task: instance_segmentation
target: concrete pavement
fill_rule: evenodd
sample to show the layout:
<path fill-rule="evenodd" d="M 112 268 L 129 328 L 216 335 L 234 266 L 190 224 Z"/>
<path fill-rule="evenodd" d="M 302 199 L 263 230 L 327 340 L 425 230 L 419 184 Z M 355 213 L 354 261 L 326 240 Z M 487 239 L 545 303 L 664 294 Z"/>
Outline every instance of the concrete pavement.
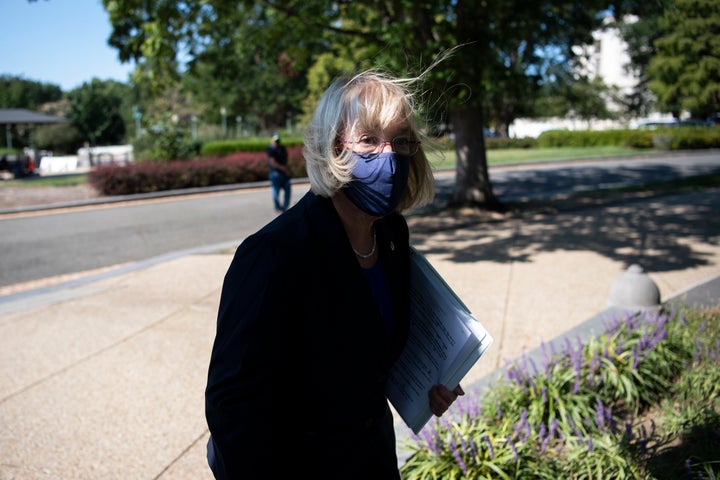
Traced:
<path fill-rule="evenodd" d="M 162 258 L 0 300 L 0 479 L 212 479 L 204 458 L 208 432 L 204 417 L 203 394 L 222 280 L 233 250 L 217 246 L 206 251 Z M 592 203 L 559 201 L 505 215 L 447 214 L 408 217 L 414 246 L 425 255 L 493 336 L 495 342 L 462 382 L 469 394 L 506 362 L 579 328 L 602 329 L 599 313 L 605 312 L 610 286 L 632 263 L 641 265 L 660 290 L 661 300 L 680 299 L 692 292 L 695 298 L 717 300 L 720 271 L 720 190 Z M 398 419 L 400 441 L 409 433 Z"/>

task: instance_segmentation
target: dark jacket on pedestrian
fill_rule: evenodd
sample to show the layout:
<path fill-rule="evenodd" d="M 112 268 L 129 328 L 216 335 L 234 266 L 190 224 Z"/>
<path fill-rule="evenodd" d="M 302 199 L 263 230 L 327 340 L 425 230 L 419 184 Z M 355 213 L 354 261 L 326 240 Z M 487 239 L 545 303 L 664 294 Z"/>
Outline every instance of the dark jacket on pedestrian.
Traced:
<path fill-rule="evenodd" d="M 288 155 L 286 147 L 280 143 L 280 140 L 271 142 L 273 143 L 267 147 L 266 152 L 268 159 L 268 164 L 270 171 L 277 171 L 286 176 L 290 176 L 287 168 L 288 164 Z"/>
<path fill-rule="evenodd" d="M 273 478 L 279 475 L 281 466 L 315 479 L 398 479 L 393 420 L 385 395 L 387 373 L 406 344 L 409 321 L 409 240 L 407 223 L 400 214 L 390 214 L 376 222 L 377 241 L 388 276 L 395 313 L 391 333 L 387 333 L 368 283 L 348 241 L 348 237 L 330 199 L 307 193 L 295 206 L 243 241 L 236 253 L 224 280 L 206 391 L 206 416 L 212 437 L 208 445 L 211 466 L 217 478 L 238 479 Z"/>

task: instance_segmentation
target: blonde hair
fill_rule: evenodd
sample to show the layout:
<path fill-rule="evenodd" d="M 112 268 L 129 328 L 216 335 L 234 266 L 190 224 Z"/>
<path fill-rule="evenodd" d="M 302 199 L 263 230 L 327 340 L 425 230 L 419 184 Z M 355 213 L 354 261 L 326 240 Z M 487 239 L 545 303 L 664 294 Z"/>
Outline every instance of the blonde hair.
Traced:
<path fill-rule="evenodd" d="M 342 148 L 340 143 L 345 135 L 351 136 L 359 132 L 382 131 L 391 126 L 403 123 L 408 126 L 410 136 L 422 140 L 422 134 L 414 123 L 415 110 L 414 99 L 409 87 L 417 79 L 406 79 L 394 78 L 379 71 L 366 71 L 350 77 L 343 77 L 334 81 L 324 93 L 305 131 L 303 152 L 312 192 L 323 197 L 330 197 L 352 180 L 352 164 L 349 151 Z M 429 204 L 434 196 L 434 179 L 431 167 L 422 148 L 411 159 L 407 187 L 398 207 L 400 211 Z"/>

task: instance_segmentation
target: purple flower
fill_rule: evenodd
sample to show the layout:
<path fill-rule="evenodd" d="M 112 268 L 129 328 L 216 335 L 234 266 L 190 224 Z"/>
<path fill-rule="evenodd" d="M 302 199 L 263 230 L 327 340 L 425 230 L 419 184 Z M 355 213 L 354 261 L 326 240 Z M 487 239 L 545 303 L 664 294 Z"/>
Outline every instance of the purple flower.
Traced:
<path fill-rule="evenodd" d="M 487 435 L 483 435 L 481 438 L 487 445 L 488 450 L 489 454 L 489 457 L 492 461 L 495 457 L 494 452 L 494 448 L 492 444 L 492 443 Z"/>
<path fill-rule="evenodd" d="M 521 376 L 518 369 L 513 365 L 514 366 L 510 366 L 507 370 L 507 376 L 509 380 L 517 383 L 520 384 L 522 383 Z"/>
<path fill-rule="evenodd" d="M 528 413 L 526 409 L 522 409 L 521 416 L 519 421 L 515 424 L 514 431 L 514 435 L 517 436 L 520 431 L 526 428 L 527 424 L 528 426 L 527 417 Z"/>
<path fill-rule="evenodd" d="M 543 440 L 541 444 L 540 451 L 541 453 L 545 451 L 552 437 L 549 435 L 543 439 Z"/>
<path fill-rule="evenodd" d="M 544 341 L 543 340 L 541 344 L 542 362 L 543 370 L 546 376 L 550 376 L 550 360 L 548 356 L 546 345 Z"/>
<path fill-rule="evenodd" d="M 683 326 L 687 326 L 687 322 L 685 318 L 684 313 L 681 311 L 680 311 L 677 316 L 677 320 L 679 324 Z M 674 308 L 673 311 L 674 313 Z M 675 315 L 670 315 L 673 316 Z"/>
<path fill-rule="evenodd" d="M 434 455 L 439 456 L 442 450 L 442 441 L 439 432 L 435 427 L 431 429 L 425 429 L 421 431 L 422 436 L 425 443 L 427 447 Z"/>
<path fill-rule="evenodd" d="M 635 370 L 639 364 L 641 360 L 641 356 L 639 350 L 639 349 L 634 346 L 633 346 L 631 350 L 633 358 L 632 369 Z"/>
<path fill-rule="evenodd" d="M 457 444 L 453 438 L 452 444 L 450 446 L 451 451 L 453 456 L 458 464 L 465 475 L 467 475 L 467 468 L 465 463 L 462 458 L 461 454 L 458 450 L 457 448 Z"/>
<path fill-rule="evenodd" d="M 580 375 L 578 374 L 576 374 L 575 381 L 574 383 L 572 392 L 574 395 L 578 393 L 580 388 Z"/>
<path fill-rule="evenodd" d="M 535 377 L 537 376 L 539 372 L 537 366 L 535 362 L 531 357 L 529 360 L 529 367 L 531 367 L 527 370 L 532 370 L 531 376 Z"/>
<path fill-rule="evenodd" d="M 596 408 L 595 422 L 597 426 L 601 431 L 605 429 L 605 412 L 603 403 L 600 397 L 597 397 Z"/>
<path fill-rule="evenodd" d="M 460 443 L 461 448 L 462 446 L 462 452 L 465 453 L 469 450 L 468 446 L 463 435 L 458 434 L 457 436 L 458 436 Z"/>

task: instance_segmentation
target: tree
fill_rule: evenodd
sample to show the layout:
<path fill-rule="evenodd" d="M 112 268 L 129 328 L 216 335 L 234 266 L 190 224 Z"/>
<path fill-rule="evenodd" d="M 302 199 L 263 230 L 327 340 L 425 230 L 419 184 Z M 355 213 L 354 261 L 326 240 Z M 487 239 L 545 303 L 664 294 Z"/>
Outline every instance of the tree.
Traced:
<path fill-rule="evenodd" d="M 180 3 L 170 0 L 156 0 L 140 3 L 133 0 L 103 0 L 114 28 L 109 43 L 119 49 L 121 60 L 135 59 L 143 72 L 155 75 L 156 84 L 163 85 L 161 79 L 178 75 L 177 58 L 187 58 L 191 70 L 193 65 L 218 68 L 221 58 L 229 62 L 254 47 L 266 63 L 282 51 L 292 65 L 308 67 L 319 49 L 351 53 L 351 61 L 358 65 L 368 60 L 397 74 L 417 74 L 439 56 L 455 47 L 453 54 L 427 75 L 422 86 L 432 108 L 427 116 L 452 124 L 456 139 L 457 172 L 452 204 L 501 208 L 489 180 L 483 133 L 486 115 L 494 115 L 497 123 L 507 123 L 538 94 L 543 71 L 555 61 L 571 62 L 575 55 L 571 46 L 592 41 L 591 32 L 601 25 L 603 11 L 613 4 L 603 0 L 542 0 L 535 2 L 520 0 L 380 0 L 350 1 L 314 0 L 190 0 Z M 246 60 L 237 73 L 254 71 Z M 363 45 L 364 58 L 349 46 Z M 231 27 L 238 32 L 238 38 L 230 34 Z M 223 86 L 223 92 L 234 91 L 230 86 Z M 298 72 L 306 72 L 306 68 L 294 68 Z"/>
<path fill-rule="evenodd" d="M 397 72 L 418 71 L 426 64 L 454 46 L 459 46 L 450 58 L 429 74 L 424 88 L 434 97 L 428 104 L 441 106 L 455 134 L 457 165 L 452 203 L 456 205 L 469 205 L 497 208 L 501 207 L 494 195 L 488 174 L 483 132 L 487 114 L 493 115 L 496 125 L 502 129 L 538 95 L 540 82 L 546 69 L 556 61 L 571 62 L 575 55 L 571 46 L 592 41 L 591 32 L 601 25 L 603 11 L 610 5 L 606 2 L 550 0 L 531 2 L 515 0 L 400 1 L 377 0 L 360 2 L 335 2 L 334 16 L 325 20 L 326 30 L 332 32 L 334 41 L 342 41 L 349 37 L 361 38 L 377 47 L 380 59 Z M 302 2 L 285 3 L 284 10 L 288 15 L 296 15 L 302 11 Z"/>
<path fill-rule="evenodd" d="M 74 154 L 83 144 L 83 139 L 77 127 L 71 123 L 63 122 L 63 123 L 44 125 L 39 125 L 32 129 L 31 140 L 31 144 L 37 148 L 46 150 L 50 150 L 56 153 Z M 38 110 L 48 114 L 68 118 L 70 117 L 70 102 L 66 94 L 60 101 L 46 103 L 38 107 Z"/>
<path fill-rule="evenodd" d="M 564 117 L 583 120 L 589 122 L 596 119 L 609 119 L 614 118 L 616 114 L 608 109 L 608 103 L 617 97 L 613 89 L 607 86 L 600 77 L 596 77 L 591 80 L 586 76 L 573 75 L 571 79 L 564 79 L 560 77 L 555 81 L 544 86 L 544 95 L 535 104 L 535 116 L 540 118 L 547 117 Z"/>
<path fill-rule="evenodd" d="M 92 80 L 69 92 L 68 97 L 71 103 L 69 116 L 82 135 L 84 139 L 92 145 L 105 144 L 115 144 L 123 141 L 125 134 L 125 124 L 123 118 L 124 99 L 129 97 L 130 88 L 126 85 L 112 80 L 101 81 L 97 78 Z"/>
<path fill-rule="evenodd" d="M 57 110 L 47 109 L 47 105 L 59 102 L 63 96 L 61 88 L 57 85 L 29 80 L 19 76 L 0 75 L 0 108 L 20 108 L 39 111 L 50 114 L 57 114 Z M 37 132 L 49 127 L 38 126 L 11 125 L 12 136 L 16 144 L 23 145 L 31 145 Z M 67 128 L 66 124 L 53 126 L 55 129 L 62 130 Z"/>
<path fill-rule="evenodd" d="M 655 42 L 657 53 L 650 62 L 649 75 L 651 79 L 650 88 L 657 96 L 660 107 L 678 118 L 683 110 L 689 111 L 694 117 L 705 118 L 720 111 L 720 4 L 715 0 L 675 0 L 674 5 L 666 9 L 658 23 L 662 34 Z"/>
<path fill-rule="evenodd" d="M 28 80 L 18 76 L 2 75 L 0 78 L 0 107 L 5 108 L 21 108 L 35 110 L 45 103 L 59 101 L 62 97 L 63 93 L 60 87 L 57 85 Z"/>
<path fill-rule="evenodd" d="M 298 29 L 293 26 L 291 21 L 283 22 L 277 18 L 277 12 L 237 5 L 233 12 L 219 16 L 207 29 L 205 47 L 189 62 L 183 79 L 185 87 L 204 108 L 201 114 L 208 121 L 218 120 L 221 108 L 231 117 L 240 116 L 245 127 L 266 131 L 279 129 L 300 113 L 299 108 L 307 89 L 307 71 L 314 51 L 311 43 L 297 35 Z"/>
<path fill-rule="evenodd" d="M 627 52 L 631 62 L 624 67 L 637 81 L 635 88 L 620 99 L 620 103 L 625 107 L 627 115 L 631 117 L 646 117 L 655 107 L 656 99 L 649 88 L 648 68 L 651 60 L 656 53 L 654 42 L 660 35 L 658 21 L 665 7 L 672 0 L 658 0 L 642 4 L 642 11 L 635 12 L 640 16 L 633 16 L 618 20 L 614 23 L 627 46 Z"/>

